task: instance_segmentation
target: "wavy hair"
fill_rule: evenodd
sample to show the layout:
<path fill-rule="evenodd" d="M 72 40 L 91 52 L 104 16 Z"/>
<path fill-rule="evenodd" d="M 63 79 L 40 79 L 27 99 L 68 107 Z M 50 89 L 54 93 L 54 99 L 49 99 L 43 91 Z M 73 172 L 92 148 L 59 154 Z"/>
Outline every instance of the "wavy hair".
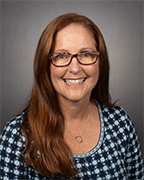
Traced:
<path fill-rule="evenodd" d="M 50 63 L 51 63 L 48 59 L 48 55 L 52 52 L 52 48 L 54 44 L 54 40 L 57 33 L 58 32 L 65 27 L 73 23 L 78 24 L 86 28 L 90 31 L 96 42 L 96 47 L 99 52 L 100 50 L 100 59 L 99 63 L 100 71 L 99 79 L 93 90 L 90 97 L 95 99 L 100 103 L 104 104 L 108 107 L 112 105 L 109 93 L 109 64 L 107 51 L 105 43 L 102 35 L 100 31 L 96 25 L 88 18 L 84 16 L 73 13 L 62 15 L 53 20 L 45 29 L 41 36 L 39 41 L 37 47 L 34 60 L 34 83 L 31 97 L 25 109 L 24 108 L 25 113 L 23 121 L 21 128 L 21 132 L 25 134 L 26 140 L 26 145 L 24 151 L 20 154 L 25 154 L 26 161 L 28 166 L 32 166 L 36 171 L 42 175 L 47 177 L 58 178 L 62 177 L 67 178 L 74 177 L 77 172 L 72 155 L 71 151 L 67 144 L 65 143 L 64 138 L 64 118 L 60 108 L 56 93 L 50 78 Z"/>

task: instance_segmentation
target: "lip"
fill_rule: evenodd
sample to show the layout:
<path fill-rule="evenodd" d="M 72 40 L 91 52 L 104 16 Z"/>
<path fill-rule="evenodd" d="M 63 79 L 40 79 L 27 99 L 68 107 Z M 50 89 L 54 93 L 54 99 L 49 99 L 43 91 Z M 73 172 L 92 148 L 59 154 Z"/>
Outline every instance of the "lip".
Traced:
<path fill-rule="evenodd" d="M 82 84 L 83 84 L 86 79 L 87 78 L 78 78 L 76 79 L 64 79 L 64 83 L 65 81 L 66 85 L 71 86 L 78 86 Z"/>

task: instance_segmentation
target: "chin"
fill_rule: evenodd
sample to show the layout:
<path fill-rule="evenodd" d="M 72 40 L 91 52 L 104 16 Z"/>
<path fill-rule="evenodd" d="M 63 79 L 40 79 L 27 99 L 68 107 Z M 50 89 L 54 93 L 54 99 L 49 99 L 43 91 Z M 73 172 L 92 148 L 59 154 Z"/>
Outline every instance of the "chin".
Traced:
<path fill-rule="evenodd" d="M 78 96 L 72 96 L 66 97 L 66 99 L 72 102 L 77 102 L 88 98 L 87 97 L 86 95 L 84 96 L 80 96 L 82 95 Z"/>

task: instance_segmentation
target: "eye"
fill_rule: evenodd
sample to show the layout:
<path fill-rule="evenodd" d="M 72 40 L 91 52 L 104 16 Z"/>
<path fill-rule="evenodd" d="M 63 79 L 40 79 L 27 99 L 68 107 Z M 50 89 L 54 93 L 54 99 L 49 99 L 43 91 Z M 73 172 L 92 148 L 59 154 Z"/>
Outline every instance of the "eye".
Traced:
<path fill-rule="evenodd" d="M 84 57 L 90 57 L 91 55 L 91 53 L 89 52 L 82 52 L 81 56 Z"/>
<path fill-rule="evenodd" d="M 55 59 L 62 59 L 66 58 L 66 54 L 64 53 L 62 54 L 57 54 L 55 57 Z"/>

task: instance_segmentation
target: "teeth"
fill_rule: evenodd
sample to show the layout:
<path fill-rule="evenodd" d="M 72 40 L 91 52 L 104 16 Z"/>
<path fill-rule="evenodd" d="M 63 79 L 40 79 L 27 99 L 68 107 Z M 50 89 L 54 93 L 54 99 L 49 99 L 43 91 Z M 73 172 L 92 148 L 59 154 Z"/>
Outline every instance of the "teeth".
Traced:
<path fill-rule="evenodd" d="M 84 81 L 84 77 L 83 79 L 71 80 L 65 80 L 66 83 L 70 85 L 76 85 L 80 84 Z"/>

